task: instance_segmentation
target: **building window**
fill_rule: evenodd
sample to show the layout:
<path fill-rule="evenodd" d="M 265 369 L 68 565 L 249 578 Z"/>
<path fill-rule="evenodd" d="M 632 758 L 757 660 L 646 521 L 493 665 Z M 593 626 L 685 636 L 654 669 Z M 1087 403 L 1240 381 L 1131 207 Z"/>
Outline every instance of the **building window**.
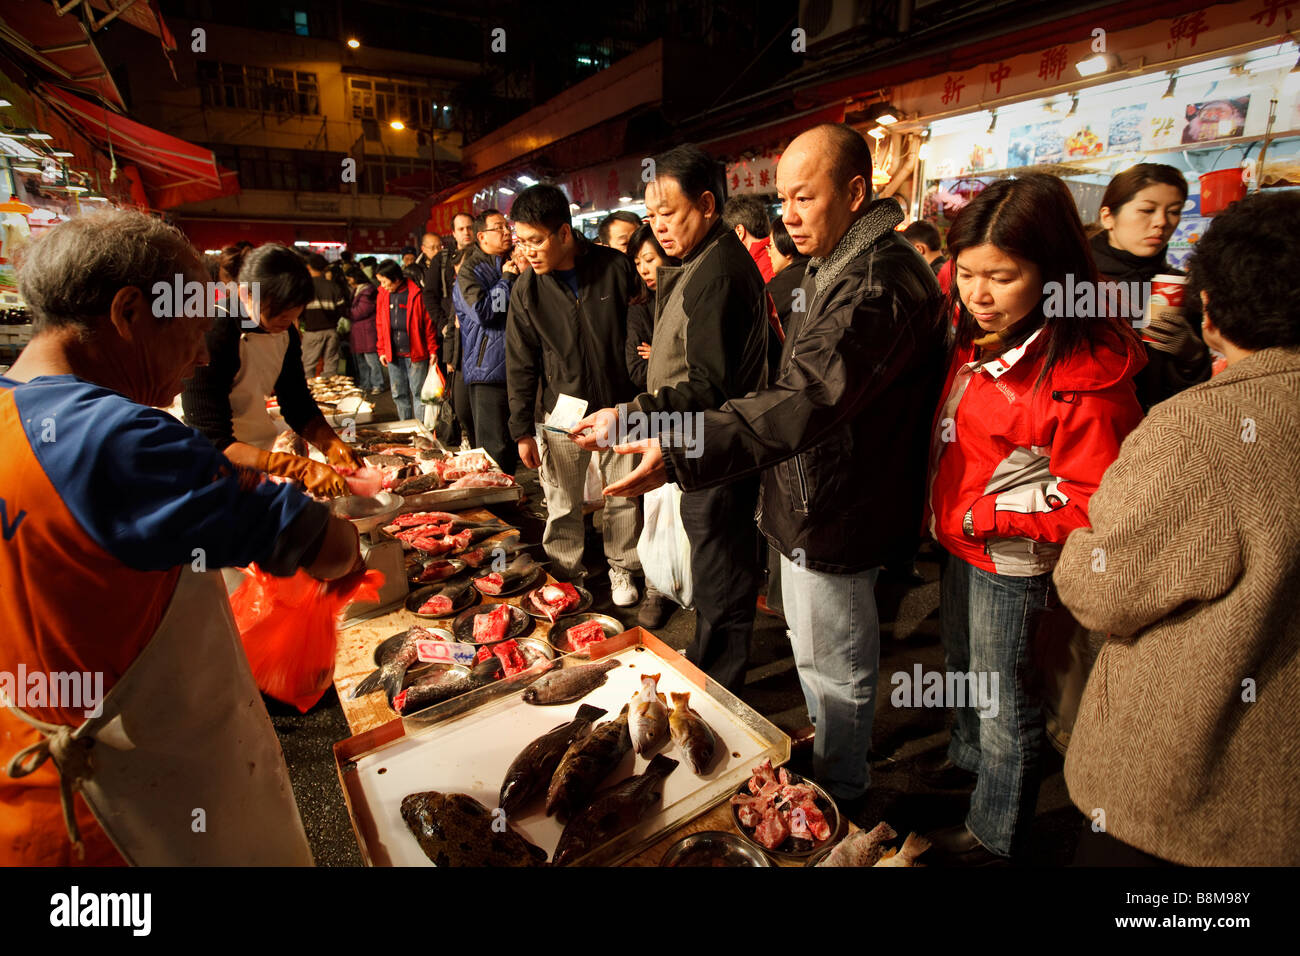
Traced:
<path fill-rule="evenodd" d="M 309 36 L 308 19 L 308 15 L 306 11 L 294 11 L 294 32 L 300 36 Z"/>
<path fill-rule="evenodd" d="M 348 85 L 353 119 L 373 120 L 385 125 L 397 118 L 408 126 L 427 129 L 434 127 L 447 128 L 452 111 L 442 109 L 450 95 L 445 91 L 436 91 L 425 86 L 394 80 L 348 77 Z"/>
<path fill-rule="evenodd" d="M 206 106 L 263 111 L 291 115 L 320 115 L 320 105 L 316 73 L 207 61 L 198 61 L 198 78 L 202 105 Z"/>

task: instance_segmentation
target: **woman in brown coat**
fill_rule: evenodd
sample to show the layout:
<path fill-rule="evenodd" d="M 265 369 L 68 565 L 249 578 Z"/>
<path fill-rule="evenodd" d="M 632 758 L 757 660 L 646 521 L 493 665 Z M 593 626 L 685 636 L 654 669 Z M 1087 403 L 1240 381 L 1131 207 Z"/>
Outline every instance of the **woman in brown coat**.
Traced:
<path fill-rule="evenodd" d="M 1207 345 L 1227 357 L 1226 371 L 1159 404 L 1129 437 L 1091 500 L 1090 527 L 1072 532 L 1053 575 L 1062 601 L 1084 626 L 1109 634 L 1083 695 L 1064 771 L 1071 798 L 1087 817 L 1079 862 L 1205 865 L 1300 865 L 1300 801 L 1295 794 L 1300 758 L 1300 495 L 1300 316 L 1293 280 L 1300 272 L 1300 194 L 1261 194 L 1242 201 L 1215 219 L 1191 262 L 1189 294 L 1199 296 L 1204 308 L 1202 332 Z"/>

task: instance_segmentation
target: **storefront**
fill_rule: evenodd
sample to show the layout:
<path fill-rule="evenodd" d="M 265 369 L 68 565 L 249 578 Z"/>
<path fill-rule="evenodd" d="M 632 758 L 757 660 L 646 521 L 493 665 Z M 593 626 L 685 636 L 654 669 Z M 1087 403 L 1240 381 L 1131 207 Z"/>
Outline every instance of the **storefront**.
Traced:
<path fill-rule="evenodd" d="M 1114 174 L 1139 162 L 1165 163 L 1183 171 L 1189 186 L 1189 199 L 1169 252 L 1170 263 L 1181 266 L 1212 214 L 1251 189 L 1300 183 L 1300 68 L 1296 43 L 1283 33 L 1285 11 L 1254 1 L 1213 7 L 1108 35 L 1099 29 L 1092 37 L 894 87 L 887 104 L 898 116 L 859 124 L 877 142 L 878 195 L 898 194 L 908 207 L 909 219 L 926 219 L 945 230 L 957 212 L 993 180 L 1033 169 L 1059 175 L 1069 184 L 1085 223 L 1095 221 L 1105 186 Z"/>

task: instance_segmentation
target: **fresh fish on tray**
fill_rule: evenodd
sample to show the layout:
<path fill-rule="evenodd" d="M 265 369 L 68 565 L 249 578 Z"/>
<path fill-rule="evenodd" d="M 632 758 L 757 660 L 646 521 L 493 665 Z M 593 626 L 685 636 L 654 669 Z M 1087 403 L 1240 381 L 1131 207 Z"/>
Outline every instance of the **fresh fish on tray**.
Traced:
<path fill-rule="evenodd" d="M 617 767 L 632 746 L 628 733 L 628 706 L 625 704 L 618 718 L 598 725 L 587 735 L 571 745 L 562 758 L 549 785 L 546 801 L 546 813 L 557 817 L 561 822 L 565 822 L 585 805 L 604 779 Z"/>
<path fill-rule="evenodd" d="M 352 699 L 366 695 L 382 687 L 391 703 L 401 690 L 407 670 L 417 659 L 417 643 L 422 640 L 433 640 L 437 639 L 431 632 L 420 626 L 410 627 L 402 640 L 389 646 L 379 661 L 380 667 L 362 680 L 353 690 Z"/>
<path fill-rule="evenodd" d="M 452 482 L 449 487 L 453 489 L 476 488 L 511 487 L 515 486 L 515 480 L 501 472 L 481 472 L 465 475 Z"/>
<path fill-rule="evenodd" d="M 415 681 L 408 687 L 397 694 L 392 703 L 393 708 L 398 714 L 405 715 L 464 694 L 491 683 L 500 677 L 501 662 L 494 657 L 474 666 L 468 673 L 456 668 L 437 671 Z"/>
<path fill-rule="evenodd" d="M 574 719 L 553 729 L 529 743 L 515 758 L 508 769 L 500 790 L 499 805 L 506 811 L 507 817 L 514 816 L 538 796 L 544 794 L 562 757 L 571 745 L 589 732 L 593 723 L 607 713 L 604 709 L 588 705 L 581 705 Z"/>
<path fill-rule="evenodd" d="M 552 861 L 554 865 L 564 865 L 579 859 L 585 854 L 637 825 L 662 795 L 662 782 L 678 765 L 678 761 L 659 754 L 652 759 L 643 773 L 629 777 L 596 795 L 588 806 L 571 820 L 562 833 Z"/>
<path fill-rule="evenodd" d="M 698 775 L 703 775 L 714 757 L 716 749 L 716 736 L 711 728 L 696 711 L 689 707 L 689 692 L 671 692 L 673 708 L 669 716 L 669 729 L 673 740 L 691 768 Z"/>
<path fill-rule="evenodd" d="M 444 794 L 434 791 L 409 794 L 401 802 L 401 815 L 429 859 L 439 867 L 528 867 L 545 865 L 545 851 L 526 840 L 506 823 L 504 829 L 490 810 L 466 794 Z"/>
<path fill-rule="evenodd" d="M 606 682 L 608 672 L 621 664 L 615 658 L 590 664 L 564 667 L 544 675 L 523 692 L 523 701 L 537 705 L 551 705 L 568 703 L 582 698 Z"/>
<path fill-rule="evenodd" d="M 633 748 L 638 755 L 644 755 L 663 739 L 668 729 L 668 712 L 665 696 L 656 690 L 660 674 L 642 676 L 641 687 L 633 697 L 628 718 L 629 730 Z"/>

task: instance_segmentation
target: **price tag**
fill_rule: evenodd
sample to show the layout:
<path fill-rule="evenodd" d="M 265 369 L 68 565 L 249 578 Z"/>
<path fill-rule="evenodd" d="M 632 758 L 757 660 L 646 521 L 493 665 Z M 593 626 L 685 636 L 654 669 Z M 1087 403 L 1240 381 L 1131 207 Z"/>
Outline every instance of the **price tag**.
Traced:
<path fill-rule="evenodd" d="M 432 640 L 417 641 L 417 656 L 420 661 L 428 663 L 435 663 L 472 665 L 478 650 L 476 646 L 464 643 Z"/>

